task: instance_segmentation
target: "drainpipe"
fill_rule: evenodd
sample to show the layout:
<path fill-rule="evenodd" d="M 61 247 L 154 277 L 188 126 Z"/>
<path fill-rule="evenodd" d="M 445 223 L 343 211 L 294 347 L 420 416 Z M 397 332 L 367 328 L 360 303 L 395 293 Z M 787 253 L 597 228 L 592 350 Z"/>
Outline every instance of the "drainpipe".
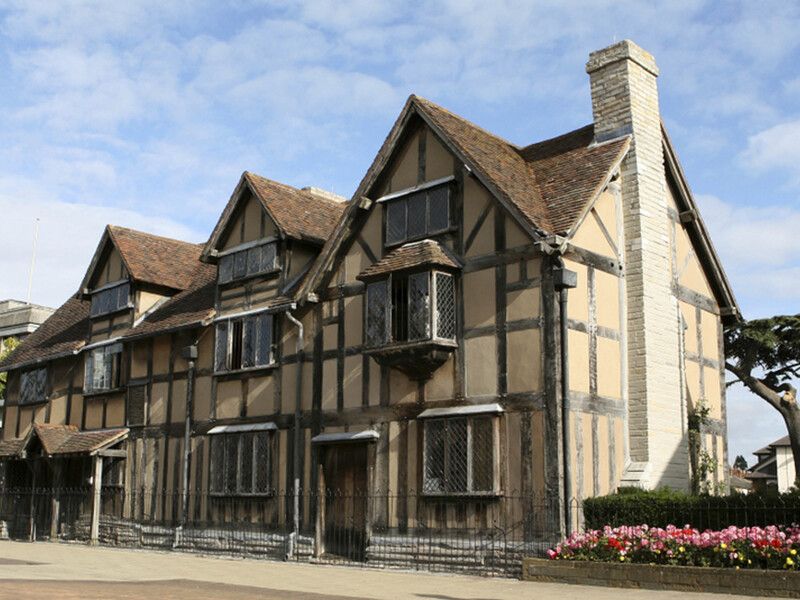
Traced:
<path fill-rule="evenodd" d="M 181 525 L 185 527 L 188 520 L 188 513 L 189 497 L 188 493 L 190 462 L 191 426 L 193 407 L 193 398 L 195 378 L 196 362 L 198 355 L 198 350 L 197 343 L 184 348 L 182 352 L 183 358 L 188 361 L 185 419 L 183 458 L 182 487 L 182 510 Z"/>
<path fill-rule="evenodd" d="M 298 331 L 296 346 L 297 365 L 296 382 L 296 398 L 294 418 L 294 439 L 293 462 L 294 485 L 293 496 L 293 532 L 290 538 L 287 560 L 291 560 L 294 554 L 300 529 L 300 474 L 302 467 L 300 459 L 301 439 L 302 379 L 302 369 L 304 354 L 304 325 L 288 310 L 286 314 L 288 320 L 296 326 Z"/>
<path fill-rule="evenodd" d="M 570 424 L 568 341 L 568 319 L 567 315 L 568 297 L 568 289 L 577 287 L 577 274 L 565 268 L 562 257 L 556 257 L 554 261 L 553 275 L 554 289 L 559 293 L 560 343 L 561 401 L 562 441 L 563 471 L 564 506 L 565 526 L 567 535 L 571 534 L 573 526 L 570 502 L 572 493 L 571 479 Z"/>

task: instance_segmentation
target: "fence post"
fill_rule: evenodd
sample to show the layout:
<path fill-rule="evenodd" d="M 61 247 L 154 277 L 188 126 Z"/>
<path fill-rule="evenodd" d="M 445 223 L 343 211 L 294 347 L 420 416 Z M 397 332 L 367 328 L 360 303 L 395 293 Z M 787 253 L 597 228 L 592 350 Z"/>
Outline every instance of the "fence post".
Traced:
<path fill-rule="evenodd" d="M 100 455 L 93 456 L 93 466 L 92 489 L 93 498 L 92 509 L 90 537 L 90 545 L 97 545 L 99 542 L 99 528 L 101 501 L 102 469 L 103 459 Z"/>

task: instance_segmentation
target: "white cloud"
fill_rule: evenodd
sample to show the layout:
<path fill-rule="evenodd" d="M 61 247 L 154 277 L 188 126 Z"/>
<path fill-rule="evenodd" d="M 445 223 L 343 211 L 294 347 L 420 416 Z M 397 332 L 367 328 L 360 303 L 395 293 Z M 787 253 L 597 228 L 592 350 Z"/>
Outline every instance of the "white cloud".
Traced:
<path fill-rule="evenodd" d="M 0 238 L 0 253 L 3 275 L 0 285 L 0 299 L 9 298 L 26 300 L 28 276 L 31 259 L 35 219 L 39 219 L 39 238 L 32 290 L 32 302 L 56 307 L 77 289 L 106 224 L 116 224 L 180 239 L 197 242 L 204 241 L 205 236 L 180 223 L 131 210 L 103 206 L 61 202 L 53 198 L 34 181 L 0 179 L 0 212 L 3 216 L 3 234 Z"/>
<path fill-rule="evenodd" d="M 749 137 L 747 147 L 743 153 L 742 158 L 746 164 L 760 172 L 764 172 L 772 170 L 781 170 L 788 173 L 791 185 L 800 186 L 800 119 L 781 123 Z"/>

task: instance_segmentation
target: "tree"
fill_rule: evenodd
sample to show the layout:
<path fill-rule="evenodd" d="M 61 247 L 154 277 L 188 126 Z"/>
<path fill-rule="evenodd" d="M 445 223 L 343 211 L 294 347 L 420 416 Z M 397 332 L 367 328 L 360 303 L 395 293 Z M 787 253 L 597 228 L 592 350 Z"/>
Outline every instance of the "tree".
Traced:
<path fill-rule="evenodd" d="M 725 333 L 726 369 L 737 378 L 727 385 L 740 382 L 780 413 L 787 428 L 795 466 L 795 484 L 800 483 L 800 410 L 797 400 L 797 390 L 791 382 L 800 375 L 800 315 L 790 316 L 781 316 L 741 322 L 728 328 Z"/>
<path fill-rule="evenodd" d="M 734 461 L 733 466 L 735 468 L 744 471 L 748 470 L 748 464 L 746 459 L 741 455 L 737 455 Z"/>
<path fill-rule="evenodd" d="M 0 361 L 3 360 L 13 352 L 19 344 L 19 342 L 16 338 L 12 337 L 0 342 Z M 7 379 L 7 372 L 0 372 L 0 399 L 5 399 L 5 390 Z"/>

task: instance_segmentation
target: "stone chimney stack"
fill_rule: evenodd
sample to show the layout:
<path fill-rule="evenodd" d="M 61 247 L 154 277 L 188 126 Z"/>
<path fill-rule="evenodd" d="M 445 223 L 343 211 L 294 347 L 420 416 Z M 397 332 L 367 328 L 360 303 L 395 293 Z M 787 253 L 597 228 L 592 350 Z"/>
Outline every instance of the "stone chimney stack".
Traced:
<path fill-rule="evenodd" d="M 665 485 L 681 489 L 689 488 L 689 469 L 686 415 L 682 400 L 679 358 L 679 325 L 678 306 L 672 290 L 671 242 L 668 223 L 668 203 L 657 86 L 658 68 L 653 57 L 628 39 L 590 54 L 586 69 L 590 77 L 595 137 L 600 142 L 626 135 L 632 135 L 631 149 L 621 167 L 622 199 L 625 241 L 625 277 L 627 293 L 628 433 L 630 462 L 621 484 L 652 488 Z"/>

